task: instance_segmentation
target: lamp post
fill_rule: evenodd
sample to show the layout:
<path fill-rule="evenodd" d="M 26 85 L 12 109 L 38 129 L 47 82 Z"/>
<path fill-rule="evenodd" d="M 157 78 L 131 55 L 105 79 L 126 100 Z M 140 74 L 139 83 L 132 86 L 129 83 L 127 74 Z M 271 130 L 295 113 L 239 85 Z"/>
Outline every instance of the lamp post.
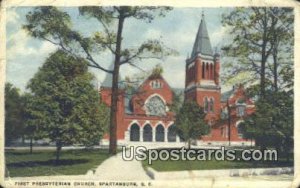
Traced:
<path fill-rule="evenodd" d="M 224 123 L 227 119 L 227 124 L 228 128 L 227 126 L 228 130 L 227 128 L 228 131 L 227 134 L 228 140 L 228 144 L 230 147 L 231 143 L 231 115 L 230 117 L 231 113 L 231 110 L 229 104 L 229 100 L 227 99 L 226 107 L 224 111 L 222 109 L 221 115 L 221 119 L 224 120 Z"/>
<path fill-rule="evenodd" d="M 230 147 L 231 143 L 231 125 L 230 127 L 231 121 L 231 112 L 229 104 L 229 100 L 227 98 L 227 113 L 228 127 L 228 144 Z"/>

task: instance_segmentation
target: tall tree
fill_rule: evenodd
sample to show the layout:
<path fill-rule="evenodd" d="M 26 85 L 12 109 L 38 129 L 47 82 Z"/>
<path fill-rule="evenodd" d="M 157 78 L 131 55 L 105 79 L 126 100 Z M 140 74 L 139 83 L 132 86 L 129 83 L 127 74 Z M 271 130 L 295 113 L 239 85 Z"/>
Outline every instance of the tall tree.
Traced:
<path fill-rule="evenodd" d="M 293 137 L 294 123 L 293 96 L 290 92 L 284 91 L 274 92 L 270 90 L 267 90 L 267 96 L 263 99 L 259 99 L 256 103 L 256 111 L 250 116 L 246 118 L 242 128 L 243 128 L 245 138 L 250 138 L 255 140 L 257 145 L 264 149 L 267 147 L 276 147 L 281 153 L 285 153 L 288 160 L 289 153 L 293 147 Z"/>
<path fill-rule="evenodd" d="M 251 74 L 252 84 L 259 78 L 260 94 L 259 92 L 260 97 L 265 97 L 265 92 L 268 82 L 274 81 L 274 87 L 277 88 L 277 81 L 278 79 L 277 74 L 279 66 L 284 62 L 278 63 L 278 52 L 284 52 L 287 54 L 292 54 L 294 52 L 290 50 L 284 50 L 282 49 L 293 45 L 293 11 L 289 8 L 267 7 L 253 7 L 251 8 L 236 8 L 228 14 L 223 16 L 222 22 L 224 26 L 229 26 L 230 30 L 230 34 L 233 38 L 232 42 L 224 46 L 223 49 L 226 55 L 232 57 L 231 61 L 227 66 L 229 75 L 233 76 L 239 73 L 248 72 Z M 291 62 L 291 58 L 287 55 L 287 59 L 284 59 L 285 62 Z M 273 56 L 272 61 L 271 56 Z"/>
<path fill-rule="evenodd" d="M 179 111 L 179 112 L 176 117 L 176 129 L 177 129 L 180 136 L 187 142 L 188 142 L 188 148 L 190 148 L 192 139 L 199 139 L 200 137 L 209 133 L 209 127 L 206 123 L 204 119 L 206 114 L 204 113 L 203 108 L 199 107 L 199 105 L 194 101 L 186 101 L 182 106 Z"/>
<path fill-rule="evenodd" d="M 63 146 L 66 145 L 77 143 L 88 145 L 98 143 L 103 133 L 103 127 L 106 122 L 102 120 L 101 113 L 99 107 L 99 96 L 92 83 L 93 76 L 88 70 L 87 62 L 82 59 L 77 59 L 67 54 L 63 51 L 59 50 L 51 55 L 30 81 L 28 87 L 32 92 L 34 97 L 32 103 L 35 105 L 28 105 L 30 113 L 33 114 L 34 123 L 38 123 L 38 128 L 47 134 L 46 137 L 56 144 L 56 161 L 59 162 L 60 152 Z"/>
<path fill-rule="evenodd" d="M 22 101 L 21 96 L 19 90 L 10 83 L 6 83 L 5 86 L 5 144 L 6 146 L 10 145 L 13 141 L 23 136 L 24 126 L 22 119 L 22 112 L 23 110 L 22 105 Z"/>
<path fill-rule="evenodd" d="M 135 62 L 150 58 L 161 58 L 172 51 L 168 49 L 158 40 L 149 40 L 141 44 L 136 48 L 124 48 L 122 44 L 124 38 L 123 29 L 126 20 L 131 19 L 135 19 L 148 22 L 150 23 L 156 16 L 164 16 L 166 11 L 170 11 L 170 7 L 134 7 L 122 6 L 120 7 L 114 6 L 112 7 L 79 7 L 80 14 L 88 18 L 95 18 L 101 25 L 99 31 L 87 37 L 72 29 L 70 16 L 66 13 L 55 7 L 41 7 L 35 8 L 33 12 L 29 12 L 26 17 L 27 19 L 27 24 L 23 27 L 34 37 L 48 41 L 58 46 L 65 51 L 75 57 L 82 57 L 86 59 L 89 66 L 102 70 L 113 75 L 112 84 L 112 91 L 110 117 L 110 143 L 109 152 L 112 154 L 116 154 L 117 139 L 116 138 L 116 118 L 118 93 L 118 82 L 120 66 L 126 64 L 127 64 L 137 67 Z M 100 63 L 96 61 L 93 54 L 105 51 L 105 50 L 109 50 L 114 57 L 114 69 L 112 70 L 107 69 Z M 103 62 L 107 64 L 110 62 Z"/>
<path fill-rule="evenodd" d="M 237 8 L 223 17 L 223 24 L 230 27 L 233 40 L 230 44 L 224 47 L 225 54 L 232 57 L 231 61 L 226 68 L 230 76 L 228 78 L 233 77 L 240 73 L 248 72 L 251 76 L 250 80 L 245 80 L 250 86 L 247 93 L 253 97 L 258 97 L 255 103 L 257 111 L 247 118 L 244 124 L 245 137 L 255 139 L 256 143 L 263 149 L 268 146 L 276 147 L 285 146 L 288 151 L 291 149 L 293 141 L 293 58 L 293 41 L 294 39 L 293 26 L 294 17 L 292 8 L 272 7 L 254 7 L 252 8 Z"/>
<path fill-rule="evenodd" d="M 40 98 L 36 98 L 35 96 L 30 93 L 26 93 L 22 96 L 23 100 L 22 99 L 24 109 L 23 112 L 23 119 L 25 126 L 24 134 L 26 138 L 30 140 L 30 146 L 29 144 L 31 154 L 33 151 L 33 140 L 42 139 L 42 137 L 44 140 L 47 136 L 47 134 L 40 127 L 41 123 L 42 124 L 47 122 L 42 122 L 44 121 L 44 117 L 43 110 L 44 104 L 43 106 L 44 101 Z"/>

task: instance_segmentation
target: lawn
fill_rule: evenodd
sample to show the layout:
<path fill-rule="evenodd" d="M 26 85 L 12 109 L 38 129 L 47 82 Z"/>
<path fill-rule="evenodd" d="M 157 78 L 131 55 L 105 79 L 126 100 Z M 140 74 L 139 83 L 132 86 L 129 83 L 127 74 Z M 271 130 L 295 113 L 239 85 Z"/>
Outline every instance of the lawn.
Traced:
<path fill-rule="evenodd" d="M 38 176 L 61 175 L 75 175 L 86 174 L 88 170 L 96 168 L 99 165 L 106 159 L 109 157 L 108 150 L 100 149 L 86 150 L 83 149 L 79 150 L 71 150 L 61 151 L 60 164 L 55 164 L 55 154 L 54 150 L 35 150 L 31 155 L 28 150 L 25 151 L 19 150 L 5 151 L 6 166 L 6 176 L 13 177 Z"/>
<path fill-rule="evenodd" d="M 232 169 L 255 168 L 259 168 L 282 167 L 289 167 L 294 165 L 293 160 L 292 154 L 291 153 L 290 161 L 288 163 L 279 153 L 278 156 L 278 161 L 241 161 L 243 160 L 237 161 L 239 160 L 230 161 L 224 160 L 226 161 L 219 161 L 215 159 L 199 161 L 198 160 L 192 161 L 185 160 L 175 161 L 170 160 L 164 161 L 160 160 L 152 161 L 152 165 L 149 165 L 147 160 L 143 161 L 142 163 L 144 167 L 150 167 L 156 170 L 157 171 L 173 171 L 196 170 L 202 170 L 225 169 Z"/>

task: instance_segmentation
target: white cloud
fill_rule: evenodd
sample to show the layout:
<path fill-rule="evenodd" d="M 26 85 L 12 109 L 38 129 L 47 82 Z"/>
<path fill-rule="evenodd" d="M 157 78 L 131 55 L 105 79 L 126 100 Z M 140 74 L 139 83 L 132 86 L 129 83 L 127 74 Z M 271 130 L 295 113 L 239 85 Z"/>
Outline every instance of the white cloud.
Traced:
<path fill-rule="evenodd" d="M 8 43 L 10 44 L 6 51 L 7 55 L 8 61 L 24 56 L 41 56 L 46 55 L 56 49 L 56 46 L 50 43 L 51 42 L 41 41 L 41 46 L 37 48 L 38 47 L 31 46 L 27 44 L 35 39 L 32 39 L 26 32 L 26 31 L 20 28 L 17 32 L 9 36 L 7 42 Z"/>
<path fill-rule="evenodd" d="M 219 47 L 221 43 L 223 44 L 229 40 L 229 36 L 228 34 L 231 28 L 228 26 L 221 26 L 223 27 L 219 27 L 221 28 L 217 30 L 212 33 L 210 37 L 211 38 L 212 46 Z"/>

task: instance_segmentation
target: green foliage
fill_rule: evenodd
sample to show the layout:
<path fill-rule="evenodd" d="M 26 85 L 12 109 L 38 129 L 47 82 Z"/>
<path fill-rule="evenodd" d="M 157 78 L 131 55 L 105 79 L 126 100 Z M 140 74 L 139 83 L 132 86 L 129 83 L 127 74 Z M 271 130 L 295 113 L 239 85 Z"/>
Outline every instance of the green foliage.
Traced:
<path fill-rule="evenodd" d="M 170 111 L 176 113 L 174 114 L 178 114 L 182 106 L 184 101 L 183 102 L 184 98 L 184 91 L 177 93 L 174 91 L 172 91 L 173 96 L 173 100 L 171 105 L 170 106 Z"/>
<path fill-rule="evenodd" d="M 117 43 L 121 43 L 121 40 L 117 42 L 117 32 L 115 27 L 118 20 L 122 19 L 122 23 L 126 18 L 133 18 L 146 21 L 150 23 L 157 16 L 161 17 L 165 16 L 165 12 L 170 11 L 171 7 L 128 7 L 124 6 L 120 7 L 79 7 L 80 15 L 88 18 L 94 18 L 98 20 L 102 27 L 98 27 L 101 29 L 90 36 L 84 36 L 79 31 L 75 31 L 72 27 L 72 22 L 69 15 L 58 8 L 49 6 L 47 7 L 37 7 L 26 15 L 27 24 L 22 27 L 28 31 L 30 35 L 36 38 L 48 41 L 58 46 L 64 51 L 77 57 L 84 57 L 88 63 L 89 66 L 103 70 L 103 71 L 112 73 L 111 71 L 105 68 L 93 58 L 94 54 L 102 51 L 109 50 L 113 55 L 117 55 L 123 59 L 118 64 L 131 64 L 146 58 L 156 58 L 160 59 L 171 54 L 177 54 L 174 50 L 168 48 L 159 40 L 150 39 L 144 42 L 137 48 L 120 49 L 120 53 L 117 53 Z"/>
<path fill-rule="evenodd" d="M 158 65 L 155 66 L 152 70 L 150 75 L 150 79 L 154 79 L 159 78 L 162 76 L 163 70 L 162 66 L 158 64 Z"/>
<path fill-rule="evenodd" d="M 255 113 L 248 117 L 245 121 L 243 129 L 245 133 L 244 135 L 246 138 L 250 138 L 255 139 L 257 145 L 263 148 L 268 146 L 271 147 L 275 147 L 282 150 L 284 148 L 288 152 L 293 146 L 293 136 L 294 124 L 293 120 L 294 118 L 293 101 L 293 97 L 285 91 L 276 93 L 272 92 L 268 92 L 268 96 L 264 99 L 260 99 L 255 103 L 256 107 Z"/>
<path fill-rule="evenodd" d="M 284 65 L 292 67 L 293 41 L 294 41 L 293 24 L 294 20 L 293 11 L 291 8 L 273 7 L 253 7 L 251 8 L 236 8 L 228 14 L 223 15 L 222 22 L 224 26 L 229 28 L 232 41 L 223 46 L 223 51 L 225 56 L 230 57 L 227 62 L 224 62 L 224 66 L 226 70 L 226 80 L 233 81 L 237 74 L 247 75 L 243 81 L 249 85 L 255 83 L 260 79 L 260 95 L 263 95 L 267 82 L 273 82 L 273 87 L 277 87 L 277 84 L 281 84 L 282 75 L 278 75 Z"/>
<path fill-rule="evenodd" d="M 175 123 L 177 128 L 180 135 L 184 140 L 189 142 L 189 145 L 192 139 L 197 139 L 202 138 L 200 137 L 209 133 L 209 127 L 204 120 L 206 115 L 203 110 L 196 102 L 192 101 L 186 101 L 180 109 L 179 112 L 176 117 L 176 121 Z"/>
<path fill-rule="evenodd" d="M 25 127 L 25 137 L 31 139 L 36 140 L 44 138 L 47 138 L 47 133 L 39 126 L 46 123 L 44 120 L 44 116 L 43 112 L 44 102 L 41 98 L 33 96 L 31 93 L 25 93 L 23 96 L 24 107 L 24 111 L 23 116 Z"/>
<path fill-rule="evenodd" d="M 148 22 L 150 22 L 157 16 L 164 16 L 166 12 L 170 10 L 170 7 L 164 7 L 118 6 L 101 6 L 93 7 L 88 6 L 79 8 L 80 15 L 86 16 L 88 18 L 94 18 L 98 20 L 101 25 L 99 28 L 100 31 L 95 32 L 92 36 L 87 37 L 83 35 L 71 28 L 69 15 L 55 7 L 38 7 L 36 8 L 26 16 L 27 22 L 24 27 L 33 37 L 48 41 L 58 46 L 63 50 L 74 57 L 81 58 L 83 57 L 86 61 L 88 66 L 113 74 L 112 87 L 111 122 L 110 120 L 110 152 L 116 154 L 116 115 L 118 92 L 119 74 L 120 66 L 124 64 L 128 64 L 139 68 L 135 63 L 144 59 L 154 58 L 161 59 L 165 56 L 175 52 L 172 50 L 165 47 L 161 40 L 148 40 L 142 43 L 139 47 L 122 49 L 122 43 L 124 38 L 123 33 L 124 24 L 126 19 L 136 19 Z M 99 51 L 104 51 L 109 50 L 114 57 L 114 70 L 109 70 L 105 68 L 98 62 L 94 58 L 95 53 L 99 55 Z M 49 29 L 49 27 L 57 27 L 57 30 Z"/>
<path fill-rule="evenodd" d="M 5 86 L 5 145 L 9 145 L 13 141 L 23 136 L 24 126 L 22 116 L 23 118 L 23 105 L 22 98 L 19 92 L 19 90 L 10 83 L 6 83 Z"/>
<path fill-rule="evenodd" d="M 77 59 L 61 51 L 57 51 L 50 56 L 39 70 L 30 81 L 28 88 L 33 92 L 33 97 L 29 97 L 28 108 L 28 125 L 38 124 L 38 129 L 46 133 L 48 138 L 60 147 L 64 145 L 75 144 L 93 145 L 98 143 L 103 132 L 104 127 L 107 126 L 107 119 L 101 115 L 103 115 L 103 108 L 99 107 L 99 95 L 91 83 L 93 76 L 92 74 L 88 73 L 87 63 L 81 59 Z"/>

